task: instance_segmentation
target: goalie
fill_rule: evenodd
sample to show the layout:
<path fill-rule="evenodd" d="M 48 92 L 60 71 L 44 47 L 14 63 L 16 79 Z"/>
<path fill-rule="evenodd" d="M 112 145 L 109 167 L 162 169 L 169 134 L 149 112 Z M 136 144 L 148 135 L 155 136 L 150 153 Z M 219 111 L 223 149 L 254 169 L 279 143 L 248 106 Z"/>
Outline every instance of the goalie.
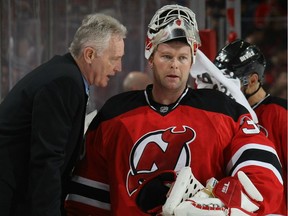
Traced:
<path fill-rule="evenodd" d="M 197 59 L 196 54 L 201 43 L 194 14 L 189 8 L 177 5 L 167 5 L 157 10 L 148 27 L 145 54 L 153 74 L 153 84 L 147 86 L 145 90 L 132 91 L 119 94 L 109 99 L 100 110 L 88 128 L 85 145 L 86 153 L 74 169 L 69 193 L 66 199 L 65 207 L 68 215 L 112 216 L 172 215 L 180 216 L 191 215 L 220 216 L 225 215 L 238 216 L 272 214 L 276 210 L 283 195 L 283 182 L 281 174 L 281 166 L 273 144 L 258 129 L 246 108 L 223 93 L 212 89 L 190 89 L 187 84 L 190 70 Z"/>

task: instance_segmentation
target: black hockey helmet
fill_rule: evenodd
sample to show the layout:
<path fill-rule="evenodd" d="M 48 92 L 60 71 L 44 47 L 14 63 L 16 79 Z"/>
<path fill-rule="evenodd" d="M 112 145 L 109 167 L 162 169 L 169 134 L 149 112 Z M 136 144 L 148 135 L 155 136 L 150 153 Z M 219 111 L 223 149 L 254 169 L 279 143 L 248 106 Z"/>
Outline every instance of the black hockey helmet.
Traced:
<path fill-rule="evenodd" d="M 230 43 L 221 49 L 216 56 L 214 63 L 220 70 L 224 70 L 227 73 L 231 74 L 232 71 L 235 76 L 239 78 L 244 86 L 248 84 L 248 76 L 251 74 L 257 73 L 259 77 L 259 81 L 262 85 L 264 78 L 264 72 L 266 65 L 266 61 L 264 56 L 258 47 L 242 40 L 238 39 Z"/>

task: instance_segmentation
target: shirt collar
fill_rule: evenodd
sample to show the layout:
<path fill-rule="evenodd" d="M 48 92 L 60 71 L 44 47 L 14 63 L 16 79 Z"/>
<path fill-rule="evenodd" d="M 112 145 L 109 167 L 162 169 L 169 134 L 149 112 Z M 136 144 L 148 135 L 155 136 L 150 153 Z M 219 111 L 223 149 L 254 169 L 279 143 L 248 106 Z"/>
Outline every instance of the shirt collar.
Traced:
<path fill-rule="evenodd" d="M 85 88 L 85 93 L 86 91 L 87 96 L 89 96 L 89 86 L 88 82 L 82 74 L 82 76 Z"/>
<path fill-rule="evenodd" d="M 166 105 L 160 104 L 153 100 L 152 91 L 153 85 L 151 84 L 147 86 L 144 92 L 146 100 L 148 104 L 151 108 L 159 113 L 163 116 L 169 113 L 169 112 L 173 110 L 178 106 L 181 101 L 186 95 L 189 89 L 186 85 L 186 87 L 182 94 L 177 100 L 177 101 L 169 105 Z"/>

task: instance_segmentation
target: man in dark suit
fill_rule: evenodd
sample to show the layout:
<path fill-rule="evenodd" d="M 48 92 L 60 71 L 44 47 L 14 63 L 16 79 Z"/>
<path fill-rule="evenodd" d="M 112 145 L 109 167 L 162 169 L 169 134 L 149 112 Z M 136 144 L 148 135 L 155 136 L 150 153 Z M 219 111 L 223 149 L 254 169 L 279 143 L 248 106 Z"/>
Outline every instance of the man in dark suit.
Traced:
<path fill-rule="evenodd" d="M 92 14 L 85 17 L 77 31 L 69 48 L 70 52 L 62 56 L 55 56 L 50 60 L 32 71 L 17 83 L 0 105 L 0 211 L 2 216 L 47 216 L 61 216 L 63 201 L 65 196 L 66 186 L 75 162 L 79 156 L 83 139 L 85 111 L 90 85 L 105 87 L 109 81 L 109 77 L 114 75 L 121 70 L 121 60 L 124 53 L 124 40 L 127 31 L 125 27 L 112 17 L 101 14 Z"/>

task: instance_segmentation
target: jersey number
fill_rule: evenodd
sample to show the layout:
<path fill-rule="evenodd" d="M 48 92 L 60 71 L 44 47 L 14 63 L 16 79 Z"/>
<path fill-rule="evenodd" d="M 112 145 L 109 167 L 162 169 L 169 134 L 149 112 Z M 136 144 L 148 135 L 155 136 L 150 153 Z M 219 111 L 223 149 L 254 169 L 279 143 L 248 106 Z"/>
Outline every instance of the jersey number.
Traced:
<path fill-rule="evenodd" d="M 246 122 L 248 127 L 243 128 L 243 132 L 246 134 L 259 134 L 260 132 L 259 128 L 257 127 L 253 120 L 247 120 Z"/>

